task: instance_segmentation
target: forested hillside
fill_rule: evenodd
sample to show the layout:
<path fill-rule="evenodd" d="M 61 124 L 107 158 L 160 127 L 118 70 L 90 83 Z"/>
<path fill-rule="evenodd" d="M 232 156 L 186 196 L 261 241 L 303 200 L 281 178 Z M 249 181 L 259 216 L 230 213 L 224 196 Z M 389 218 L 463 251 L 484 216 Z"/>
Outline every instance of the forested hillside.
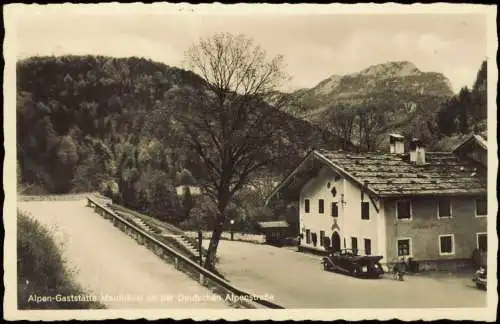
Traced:
<path fill-rule="evenodd" d="M 62 57 L 35 57 L 18 62 L 17 69 L 17 134 L 19 182 L 23 193 L 61 193 L 100 190 L 112 195 L 124 205 L 178 223 L 185 217 L 175 192 L 175 186 L 182 170 L 187 169 L 196 177 L 200 168 L 200 159 L 179 141 L 183 135 L 176 126 L 175 119 L 166 119 L 164 123 L 155 123 L 157 108 L 163 104 L 165 98 L 179 89 L 195 89 L 203 87 L 203 80 L 194 73 L 141 58 L 120 59 L 98 56 L 66 56 Z M 277 162 L 261 172 L 258 176 L 279 178 L 299 161 L 304 152 L 315 146 L 338 147 L 339 140 L 328 132 L 312 126 L 307 122 L 277 110 L 275 117 L 283 129 L 276 141 L 276 146 L 267 154 L 276 154 Z M 176 109 L 188 109 L 180 104 Z"/>
<path fill-rule="evenodd" d="M 196 177 L 201 176 L 202 164 L 199 157 L 183 144 L 183 133 L 171 116 L 161 119 L 155 114 L 167 98 L 180 90 L 201 89 L 205 82 L 195 73 L 140 58 L 119 59 L 99 56 L 66 56 L 62 57 L 34 57 L 17 63 L 17 119 L 18 177 L 21 193 L 62 193 L 100 190 L 107 193 L 126 206 L 178 223 L 187 219 L 175 190 L 182 170 L 187 169 Z M 423 74 L 407 63 L 386 69 L 388 65 L 372 67 L 361 72 L 355 79 L 369 79 L 378 84 L 390 83 L 397 79 L 426 81 L 424 77 L 433 79 L 440 88 L 426 87 L 434 92 L 427 95 L 412 92 L 400 85 L 397 91 L 389 91 L 387 87 L 373 87 L 369 99 L 352 104 L 353 93 L 367 94 L 356 90 L 344 80 L 326 80 L 307 93 L 308 98 L 330 98 L 327 111 L 318 126 L 312 126 L 303 113 L 299 119 L 291 116 L 304 97 L 293 94 L 295 107 L 286 112 L 276 110 L 273 118 L 282 131 L 275 133 L 274 146 L 264 154 L 276 156 L 275 162 L 254 176 L 254 188 L 266 182 L 268 187 L 293 168 L 307 150 L 318 147 L 353 149 L 353 141 L 363 150 L 385 149 L 383 140 L 387 132 L 400 132 L 409 137 L 419 137 L 433 150 L 449 150 L 471 132 L 486 136 L 486 62 L 483 62 L 472 89 L 463 88 L 458 95 L 450 96 L 446 82 L 432 74 Z M 233 209 L 239 209 L 239 215 L 267 214 L 259 209 L 263 193 L 252 194 L 243 190 L 232 203 Z M 209 200 L 201 198 L 204 212 L 208 210 Z M 189 109 L 186 105 L 180 104 L 171 108 L 175 110 Z M 197 114 L 195 105 L 190 113 Z M 345 91 L 337 91 L 341 85 Z"/>
<path fill-rule="evenodd" d="M 471 90 L 467 87 L 462 88 L 458 94 L 442 105 L 436 116 L 436 123 L 439 131 L 439 135 L 432 144 L 435 149 L 442 150 L 448 150 L 463 140 L 465 136 L 472 133 L 480 135 L 486 139 L 487 137 L 487 64 L 484 60 L 479 70 L 475 81 Z"/>

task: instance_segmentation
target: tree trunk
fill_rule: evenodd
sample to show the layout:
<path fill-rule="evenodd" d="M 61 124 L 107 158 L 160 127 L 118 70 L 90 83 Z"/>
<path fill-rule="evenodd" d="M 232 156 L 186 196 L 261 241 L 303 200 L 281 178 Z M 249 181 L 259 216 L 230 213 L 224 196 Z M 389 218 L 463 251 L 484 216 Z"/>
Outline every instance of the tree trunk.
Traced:
<path fill-rule="evenodd" d="M 227 202 L 220 200 L 218 204 L 218 214 L 215 219 L 213 231 L 204 265 L 204 268 L 210 271 L 215 271 L 216 256 L 219 242 L 223 231 L 223 227 L 225 222 L 225 214 L 224 214 L 227 204 Z"/>
<path fill-rule="evenodd" d="M 217 223 L 214 228 L 212 235 L 204 264 L 204 268 L 208 270 L 213 272 L 215 270 L 216 256 L 218 246 L 221 236 L 223 229 L 222 223 L 221 225 Z"/>

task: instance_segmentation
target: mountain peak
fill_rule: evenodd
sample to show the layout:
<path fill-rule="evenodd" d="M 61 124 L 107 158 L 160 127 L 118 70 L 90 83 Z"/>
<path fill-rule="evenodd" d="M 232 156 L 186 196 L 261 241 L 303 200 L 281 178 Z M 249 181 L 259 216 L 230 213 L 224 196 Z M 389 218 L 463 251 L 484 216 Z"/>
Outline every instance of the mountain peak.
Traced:
<path fill-rule="evenodd" d="M 314 88 L 316 92 L 316 94 L 326 94 L 330 92 L 338 86 L 342 78 L 342 76 L 338 75 L 333 75 L 328 78 L 322 81 Z"/>
<path fill-rule="evenodd" d="M 365 76 L 392 77 L 396 77 L 416 75 L 422 72 L 414 65 L 414 64 L 408 61 L 392 61 L 394 62 L 389 62 L 373 65 L 357 73 L 357 75 Z"/>

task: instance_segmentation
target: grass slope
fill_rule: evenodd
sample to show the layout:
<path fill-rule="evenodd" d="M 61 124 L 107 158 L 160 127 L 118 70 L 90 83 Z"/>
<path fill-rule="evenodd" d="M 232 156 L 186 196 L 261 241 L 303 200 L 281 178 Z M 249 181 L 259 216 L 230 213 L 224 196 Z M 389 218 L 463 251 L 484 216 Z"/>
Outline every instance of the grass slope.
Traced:
<path fill-rule="evenodd" d="M 83 309 L 106 308 L 102 304 L 96 301 L 89 300 L 87 293 L 74 282 L 71 271 L 67 268 L 61 252 L 52 238 L 49 231 L 42 227 L 37 221 L 18 211 L 17 222 L 18 229 L 17 246 L 18 293 L 18 309 Z"/>

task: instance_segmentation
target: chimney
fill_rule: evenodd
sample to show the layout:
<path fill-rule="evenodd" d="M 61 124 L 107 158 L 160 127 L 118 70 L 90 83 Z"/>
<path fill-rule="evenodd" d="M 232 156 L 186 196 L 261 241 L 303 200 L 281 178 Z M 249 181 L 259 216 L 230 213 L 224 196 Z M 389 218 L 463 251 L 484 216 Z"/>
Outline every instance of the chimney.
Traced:
<path fill-rule="evenodd" d="M 423 165 L 426 163 L 425 156 L 425 150 L 421 142 L 418 138 L 413 138 L 410 143 L 410 162 L 415 164 L 418 165 Z"/>
<path fill-rule="evenodd" d="M 389 134 L 390 146 L 390 153 L 393 154 L 403 154 L 404 152 L 404 138 L 402 135 L 396 134 Z"/>

